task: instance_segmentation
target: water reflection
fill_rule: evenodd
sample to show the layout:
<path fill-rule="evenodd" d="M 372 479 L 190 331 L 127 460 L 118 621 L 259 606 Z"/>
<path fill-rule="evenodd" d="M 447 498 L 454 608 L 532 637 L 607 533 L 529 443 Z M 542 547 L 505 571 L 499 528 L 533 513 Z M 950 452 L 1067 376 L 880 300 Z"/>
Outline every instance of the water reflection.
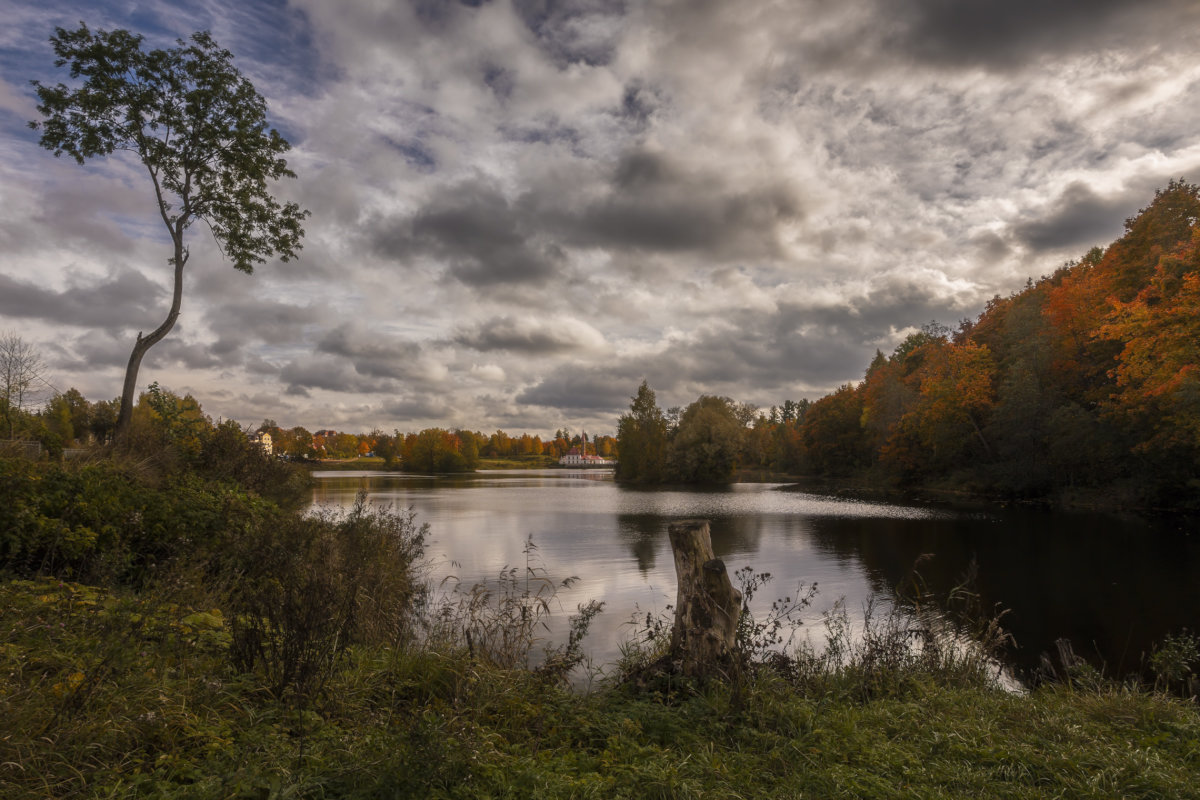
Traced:
<path fill-rule="evenodd" d="M 1102 658 L 1113 672 L 1136 667 L 1141 653 L 1168 632 L 1200 627 L 1200 537 L 1134 520 L 1012 511 L 951 510 L 845 500 L 792 491 L 770 484 L 745 484 L 717 490 L 631 490 L 615 486 L 608 471 L 544 470 L 429 477 L 384 473 L 318 473 L 315 502 L 349 506 L 358 491 L 367 491 L 371 502 L 412 508 L 431 528 L 430 554 L 437 563 L 436 579 L 452 574 L 466 585 L 494 576 L 505 566 L 525 566 L 523 547 L 531 536 L 537 547 L 536 562 L 554 582 L 575 574 L 581 582 L 562 593 L 559 626 L 576 605 L 594 598 L 606 602 L 606 611 L 594 623 L 588 644 L 597 663 L 614 662 L 632 614 L 659 611 L 674 600 L 675 579 L 666 526 L 682 518 L 709 518 L 715 550 L 732 572 L 747 566 L 776 578 L 757 598 L 764 611 L 775 597 L 793 593 L 798 583 L 818 583 L 820 591 L 809 621 L 843 597 L 848 608 L 857 610 L 872 594 L 887 594 L 909 575 L 918 556 L 934 554 L 919 570 L 934 591 L 949 591 L 973 562 L 979 566 L 976 586 L 984 602 L 1012 609 L 1006 621 L 1018 642 L 1020 663 L 1031 666 L 1059 635 L 1071 638 L 1077 652 Z"/>

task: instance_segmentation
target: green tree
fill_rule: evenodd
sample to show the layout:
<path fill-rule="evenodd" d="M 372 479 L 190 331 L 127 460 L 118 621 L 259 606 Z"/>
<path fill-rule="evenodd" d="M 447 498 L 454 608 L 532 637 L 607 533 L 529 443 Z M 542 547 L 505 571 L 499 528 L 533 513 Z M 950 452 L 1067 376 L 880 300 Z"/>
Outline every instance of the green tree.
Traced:
<path fill-rule="evenodd" d="M 371 436 L 375 443 L 374 451 L 376 455 L 384 460 L 385 467 L 391 467 L 400 455 L 401 450 L 402 438 L 396 430 L 391 434 L 387 434 L 377 429 L 371 432 Z"/>
<path fill-rule="evenodd" d="M 107 443 L 115 430 L 120 402 L 119 398 L 109 401 L 96 401 L 89 406 L 88 419 L 88 430 L 97 443 Z"/>
<path fill-rule="evenodd" d="M 460 430 L 456 432 L 459 441 L 459 452 L 464 462 L 465 466 L 468 470 L 473 470 L 478 466 L 479 460 L 479 450 L 478 443 L 472 431 Z"/>
<path fill-rule="evenodd" d="M 862 392 L 849 384 L 845 384 L 832 394 L 817 400 L 807 411 L 800 432 L 800 440 L 808 468 L 817 474 L 830 475 L 847 475 L 869 464 L 869 450 L 867 438 L 862 428 L 863 404 Z"/>
<path fill-rule="evenodd" d="M 630 412 L 619 418 L 617 432 L 617 447 L 619 459 L 614 476 L 619 480 L 638 483 L 659 483 L 666 479 L 666 466 L 668 441 L 666 418 L 657 404 L 655 393 L 649 388 L 647 381 L 643 381 L 631 403 Z"/>
<path fill-rule="evenodd" d="M 746 408 L 726 397 L 702 396 L 684 410 L 680 416 L 678 429 L 671 443 L 669 462 L 672 477 L 682 482 L 695 483 L 716 483 L 729 481 L 737 465 L 747 432 L 743 419 Z"/>
<path fill-rule="evenodd" d="M 297 255 L 303 235 L 301 224 L 307 213 L 294 203 L 281 203 L 268 192 L 268 181 L 294 176 L 281 156 L 291 146 L 266 123 L 266 101 L 232 64 L 232 53 L 219 47 L 207 32 L 197 32 L 174 48 L 144 50 L 143 37 L 124 30 L 94 31 L 82 24 L 76 31 L 57 28 L 51 39 L 58 67 L 68 66 L 71 79 L 83 79 L 76 86 L 35 84 L 42 120 L 29 123 L 41 133 L 40 144 L 58 156 L 67 154 L 80 163 L 120 151 L 133 154 L 145 168 L 153 189 L 158 213 L 172 240 L 174 283 L 171 306 L 166 319 L 146 337 L 139 332 L 126 369 L 117 428 L 118 436 L 129 428 L 139 368 L 145 353 L 171 331 L 180 313 L 184 270 L 189 254 L 184 235 L 197 222 L 204 223 L 235 268 L 247 273 L 273 255 L 286 262 Z"/>

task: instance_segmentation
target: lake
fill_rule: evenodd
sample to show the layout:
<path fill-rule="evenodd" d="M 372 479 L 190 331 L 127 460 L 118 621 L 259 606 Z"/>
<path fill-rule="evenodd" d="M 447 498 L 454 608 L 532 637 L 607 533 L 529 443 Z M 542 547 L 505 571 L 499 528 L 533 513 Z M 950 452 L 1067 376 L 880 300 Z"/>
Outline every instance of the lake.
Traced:
<path fill-rule="evenodd" d="M 958 585 L 970 569 L 984 606 L 1009 609 L 1003 623 L 1017 641 L 1011 659 L 1018 672 L 1031 670 L 1059 636 L 1070 639 L 1076 651 L 1115 676 L 1140 669 L 1143 654 L 1166 634 L 1200 630 L 1200 536 L 1192 531 L 1195 520 L 1154 520 L 1106 515 L 1054 513 L 1027 509 L 942 507 L 848 500 L 798 491 L 784 484 L 754 483 L 717 488 L 636 489 L 617 486 L 608 470 L 483 471 L 463 476 L 422 476 L 380 472 L 317 471 L 313 503 L 348 507 L 362 490 L 372 503 L 415 509 L 418 523 L 430 523 L 429 554 L 435 582 L 448 577 L 466 587 L 497 576 L 504 567 L 526 568 L 526 542 L 535 544 L 534 564 L 556 583 L 573 575 L 580 579 L 569 589 L 559 589 L 554 636 L 579 604 L 594 599 L 605 602 L 605 610 L 593 623 L 585 646 L 596 665 L 615 662 L 621 641 L 633 635 L 632 617 L 660 613 L 675 600 L 674 564 L 667 535 L 668 523 L 693 517 L 710 520 L 714 551 L 732 572 L 747 566 L 774 577 L 756 598 L 755 612 L 763 612 L 775 598 L 796 594 L 797 583 L 818 584 L 818 596 L 805 614 L 806 628 L 819 639 L 821 614 L 841 599 L 853 613 L 874 595 L 890 596 L 892 588 L 910 578 L 920 556 L 919 575 L 935 593 Z"/>

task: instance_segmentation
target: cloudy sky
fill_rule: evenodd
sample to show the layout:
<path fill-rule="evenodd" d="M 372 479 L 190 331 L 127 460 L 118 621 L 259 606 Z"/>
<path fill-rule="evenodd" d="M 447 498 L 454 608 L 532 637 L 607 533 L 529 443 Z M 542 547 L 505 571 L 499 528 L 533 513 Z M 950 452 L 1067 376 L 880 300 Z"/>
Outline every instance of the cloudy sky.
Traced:
<path fill-rule="evenodd" d="M 288 161 L 298 175 L 277 190 L 312 211 L 300 260 L 239 274 L 195 226 L 181 323 L 144 361 L 140 380 L 195 394 L 209 414 L 255 425 L 267 416 L 286 426 L 416 430 L 433 425 L 545 433 L 561 426 L 608 433 L 644 377 L 668 406 L 719 393 L 763 406 L 822 394 L 861 377 L 870 357 L 932 318 L 950 325 L 978 314 L 987 300 L 1119 236 L 1123 223 L 1173 177 L 1200 181 L 1200 5 L 1190 0 L 444 0 L 47 0 L 8 0 L 0 42 L 0 331 L 15 331 L 43 353 L 53 385 L 98 399 L 116 396 L 135 333 L 156 327 L 169 307 L 169 246 L 139 165 L 119 157 L 81 167 L 41 149 L 26 123 L 38 117 L 29 80 L 63 81 L 47 40 L 55 26 L 125 27 L 159 46 L 207 28 L 268 100 L 273 123 L 294 145 Z"/>

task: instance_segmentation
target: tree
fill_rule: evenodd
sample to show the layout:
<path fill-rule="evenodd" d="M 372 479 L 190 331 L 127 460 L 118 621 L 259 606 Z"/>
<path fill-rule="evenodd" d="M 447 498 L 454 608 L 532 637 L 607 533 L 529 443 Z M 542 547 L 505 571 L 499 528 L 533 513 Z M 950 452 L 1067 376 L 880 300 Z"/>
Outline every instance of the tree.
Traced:
<path fill-rule="evenodd" d="M 51 39 L 58 67 L 69 65 L 70 78 L 84 80 L 77 86 L 35 84 L 43 120 L 29 123 L 41 133 L 40 144 L 58 156 L 67 154 L 80 163 L 120 151 L 134 154 L 147 171 L 162 221 L 172 241 L 173 293 L 169 314 L 147 337 L 139 331 L 126 370 L 117 425 L 118 436 L 127 429 L 131 418 L 139 368 L 145 353 L 171 331 L 180 313 L 184 269 L 190 254 L 184 235 L 196 222 L 204 222 L 235 269 L 248 273 L 275 254 L 286 263 L 300 251 L 305 212 L 296 203 L 281 203 L 268 192 L 268 181 L 295 176 L 281 156 L 291 146 L 266 123 L 266 101 L 232 64 L 232 53 L 217 46 L 208 32 L 199 32 L 171 49 L 144 50 L 143 37 L 124 30 L 94 31 L 82 24 L 76 31 L 57 28 Z"/>
<path fill-rule="evenodd" d="M 666 463 L 668 439 L 666 419 L 661 409 L 657 406 L 655 393 L 649 388 L 647 382 L 643 381 L 631 403 L 630 412 L 618 418 L 617 447 L 620 458 L 614 475 L 620 480 L 643 483 L 660 483 L 666 478 Z"/>
<path fill-rule="evenodd" d="M 744 408 L 727 397 L 702 396 L 681 413 L 677 432 L 671 443 L 669 463 L 673 477 L 683 482 L 715 483 L 729 481 L 736 467 L 746 433 L 746 429 L 739 416 Z"/>
<path fill-rule="evenodd" d="M 861 424 L 863 413 L 863 394 L 850 384 L 845 384 L 832 394 L 817 400 L 807 411 L 799 434 L 808 468 L 817 474 L 828 475 L 847 475 L 867 465 L 869 458 L 867 442 Z"/>
<path fill-rule="evenodd" d="M 45 366 L 40 356 L 34 348 L 15 334 L 10 332 L 0 335 L 0 408 L 3 412 L 8 438 L 14 438 L 17 420 L 30 400 L 32 392 L 36 384 L 41 381 Z"/>

